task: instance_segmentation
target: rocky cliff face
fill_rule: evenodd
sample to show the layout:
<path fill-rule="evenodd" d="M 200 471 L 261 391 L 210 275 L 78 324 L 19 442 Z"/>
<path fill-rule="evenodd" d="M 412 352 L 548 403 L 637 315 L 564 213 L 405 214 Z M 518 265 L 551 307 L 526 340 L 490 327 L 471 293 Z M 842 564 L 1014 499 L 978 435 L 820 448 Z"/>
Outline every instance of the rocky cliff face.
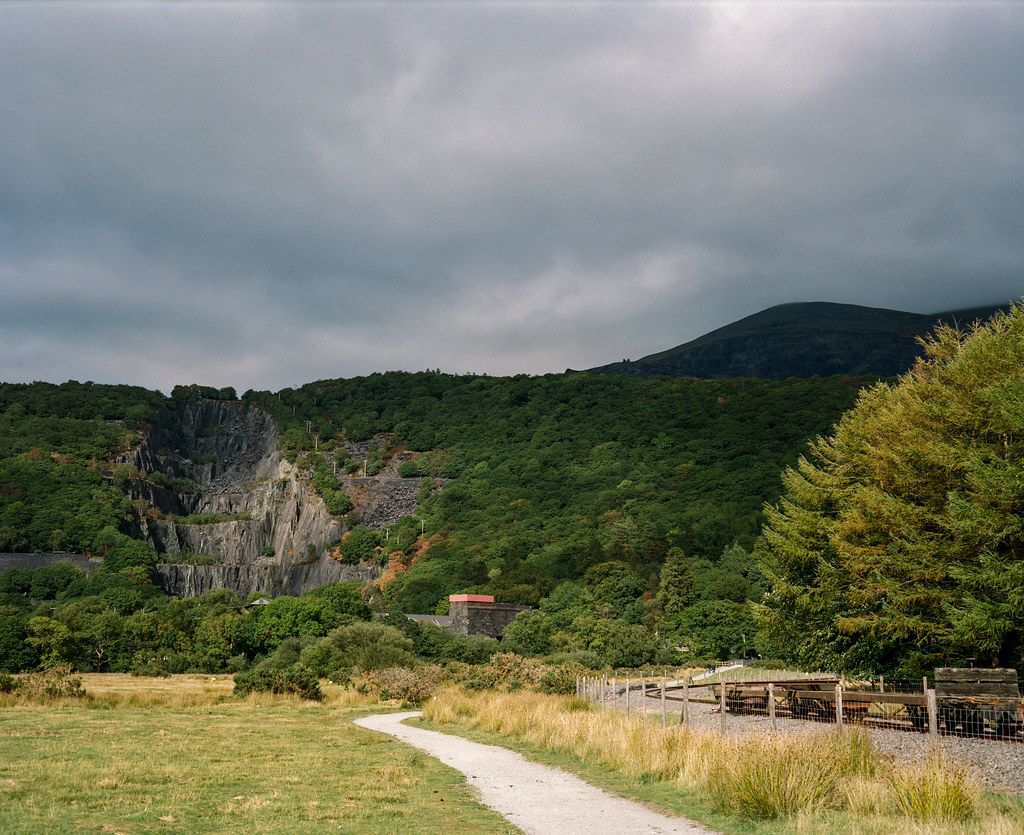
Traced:
<path fill-rule="evenodd" d="M 146 472 L 150 478 L 131 481 L 132 497 L 161 512 L 142 515 L 133 533 L 170 559 L 157 572 L 167 592 L 188 597 L 219 587 L 231 588 L 243 597 L 255 591 L 300 593 L 324 583 L 360 577 L 356 567 L 342 565 L 325 554 L 327 545 L 342 538 L 344 523 L 330 515 L 303 475 L 276 452 L 277 431 L 270 417 L 260 409 L 236 402 L 202 400 L 174 409 L 161 410 L 143 445 L 124 457 L 124 462 Z M 154 518 L 164 514 L 205 514 L 244 515 L 241 519 L 207 524 L 186 524 Z M 177 565 L 190 553 L 218 559 L 218 565 Z"/>

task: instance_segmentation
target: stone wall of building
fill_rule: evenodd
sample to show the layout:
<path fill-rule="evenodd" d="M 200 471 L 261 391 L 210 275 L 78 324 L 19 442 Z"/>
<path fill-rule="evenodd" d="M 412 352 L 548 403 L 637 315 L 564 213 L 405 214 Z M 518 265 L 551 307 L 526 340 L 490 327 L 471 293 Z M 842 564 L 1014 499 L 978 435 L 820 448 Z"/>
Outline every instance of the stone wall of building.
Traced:
<path fill-rule="evenodd" d="M 532 608 L 526 605 L 498 603 L 483 601 L 451 599 L 450 605 L 451 629 L 464 634 L 481 634 L 497 639 L 501 639 L 503 629 L 515 619 L 519 612 Z M 452 597 L 467 597 L 465 595 Z"/>

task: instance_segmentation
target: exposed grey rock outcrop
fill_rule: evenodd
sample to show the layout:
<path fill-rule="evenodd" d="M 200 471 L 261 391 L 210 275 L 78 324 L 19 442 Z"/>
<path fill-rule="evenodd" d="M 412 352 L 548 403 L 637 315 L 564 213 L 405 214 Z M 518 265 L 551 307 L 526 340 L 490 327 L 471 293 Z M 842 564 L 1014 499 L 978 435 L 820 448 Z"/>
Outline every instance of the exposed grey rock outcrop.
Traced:
<path fill-rule="evenodd" d="M 240 402 L 201 400 L 159 413 L 143 445 L 124 456 L 122 461 L 148 473 L 150 479 L 131 481 L 132 497 L 171 515 L 205 514 L 238 515 L 238 520 L 201 524 L 141 517 L 132 533 L 148 542 L 169 561 L 158 568 L 159 581 L 169 593 L 192 597 L 218 587 L 230 588 L 244 597 L 255 591 L 299 593 L 339 579 L 358 579 L 359 572 L 326 556 L 326 546 L 341 539 L 344 523 L 329 514 L 305 477 L 277 453 L 277 430 L 267 412 Z M 219 565 L 177 565 L 189 553 L 217 558 Z"/>
<path fill-rule="evenodd" d="M 395 523 L 404 516 L 411 515 L 416 511 L 419 480 L 414 478 L 403 479 L 393 475 L 392 474 L 363 478 L 339 478 L 340 485 L 353 499 L 356 504 L 361 524 L 373 530 L 381 530 L 386 526 Z"/>

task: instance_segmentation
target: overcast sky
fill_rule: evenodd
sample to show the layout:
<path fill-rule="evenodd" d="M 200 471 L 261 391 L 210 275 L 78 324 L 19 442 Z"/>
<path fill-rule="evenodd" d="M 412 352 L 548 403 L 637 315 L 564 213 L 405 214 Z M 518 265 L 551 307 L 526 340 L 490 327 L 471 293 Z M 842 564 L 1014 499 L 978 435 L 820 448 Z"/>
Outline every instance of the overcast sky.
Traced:
<path fill-rule="evenodd" d="M 121 381 L 169 391 L 177 383 L 268 389 L 389 370 L 535 374 L 584 368 L 664 350 L 772 305 L 797 301 L 831 301 L 928 313 L 1017 299 L 1024 289 L 1024 3 L 871 2 L 793 3 L 288 3 L 0 3 L 0 381 Z"/>

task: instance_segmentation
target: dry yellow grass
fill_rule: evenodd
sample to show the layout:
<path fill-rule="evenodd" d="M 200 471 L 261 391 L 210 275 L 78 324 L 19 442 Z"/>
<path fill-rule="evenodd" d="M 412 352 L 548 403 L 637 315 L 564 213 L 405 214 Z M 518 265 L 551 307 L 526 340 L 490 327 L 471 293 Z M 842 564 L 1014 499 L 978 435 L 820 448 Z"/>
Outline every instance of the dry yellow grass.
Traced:
<path fill-rule="evenodd" d="M 628 778 L 639 794 L 653 782 L 698 790 L 708 799 L 708 810 L 729 815 L 736 823 L 736 831 L 797 831 L 811 833 L 854 832 L 872 835 L 927 832 L 948 835 L 1000 835 L 1024 832 L 1024 801 L 1004 795 L 981 795 L 966 774 L 939 762 L 915 769 L 896 768 L 876 757 L 864 733 L 827 731 L 790 738 L 758 735 L 724 737 L 679 726 L 664 728 L 657 722 L 625 717 L 620 711 L 598 712 L 581 699 L 531 693 L 468 692 L 448 690 L 424 706 L 425 719 L 441 725 L 470 727 L 539 749 L 564 753 L 574 762 Z M 903 802 L 906 795 L 926 797 L 918 802 Z M 754 821 L 778 821 L 779 830 Z M 675 811 L 693 815 L 693 809 L 680 806 Z"/>

